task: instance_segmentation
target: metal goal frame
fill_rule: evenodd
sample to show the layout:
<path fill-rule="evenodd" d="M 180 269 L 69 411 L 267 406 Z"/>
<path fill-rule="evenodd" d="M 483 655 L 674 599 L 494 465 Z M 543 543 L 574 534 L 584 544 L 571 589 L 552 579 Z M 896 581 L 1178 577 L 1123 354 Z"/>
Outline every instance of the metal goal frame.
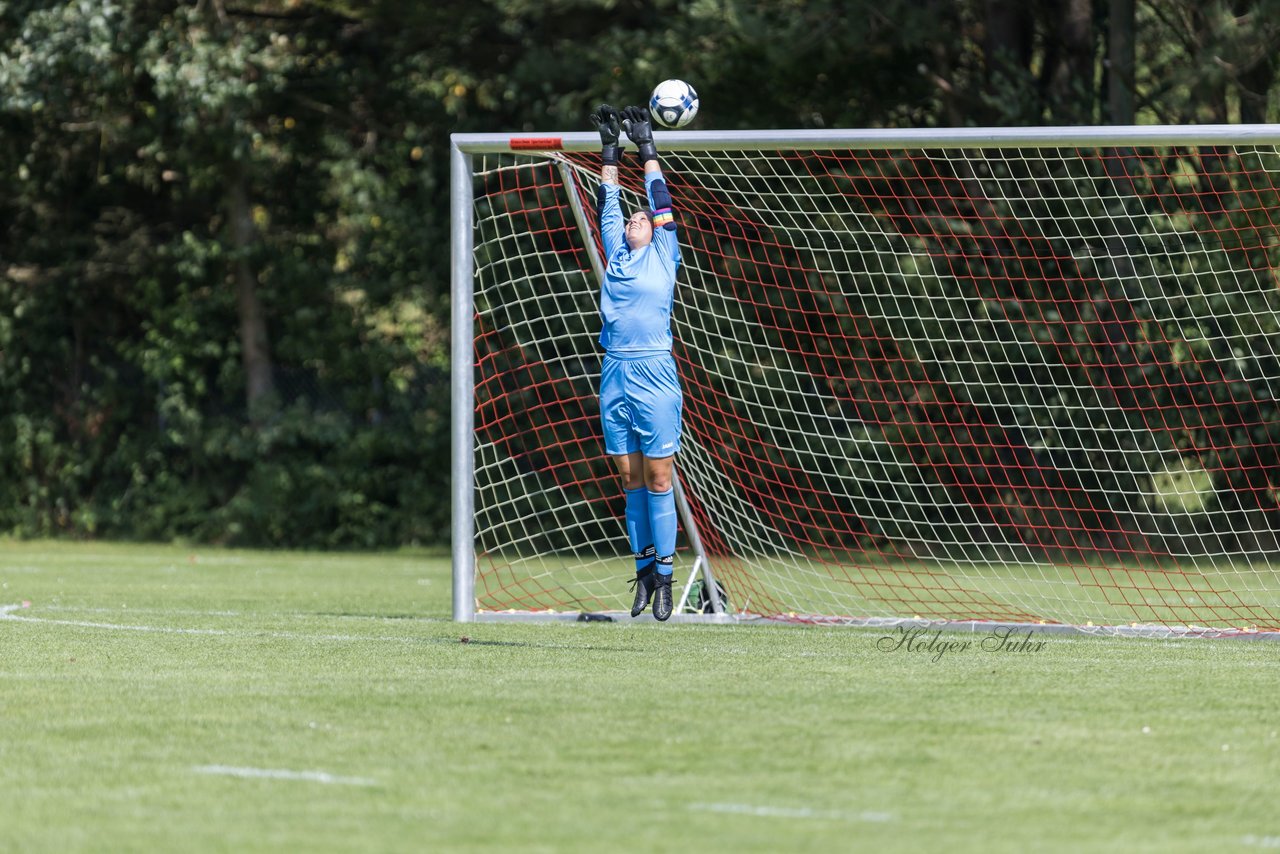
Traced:
<path fill-rule="evenodd" d="M 474 288 L 473 155 L 492 153 L 591 152 L 600 149 L 598 134 L 590 132 L 539 133 L 456 133 L 451 135 L 451 466 L 452 616 L 458 622 L 498 619 L 579 619 L 580 615 L 572 613 L 497 614 L 477 611 L 475 595 Z M 1280 145 L 1280 124 L 1247 125 L 1027 127 L 1017 128 L 770 130 L 734 131 L 657 131 L 654 138 L 662 151 L 673 152 L 914 149 L 1187 146 L 1198 145 Z M 682 593 L 672 621 L 737 622 L 733 615 L 724 613 L 718 596 L 711 595 L 714 615 L 680 614 L 694 581 L 699 575 L 707 590 L 716 591 L 715 576 L 677 476 L 675 483 L 678 513 L 696 562 Z M 876 619 L 866 621 L 867 626 L 904 625 L 948 626 L 973 631 L 1009 625 L 1039 630 L 1086 631 L 1078 627 L 975 622 L 947 623 Z M 597 277 L 603 274 L 602 262 L 593 250 L 586 218 L 574 193 L 569 195 Z M 1203 634 L 1195 631 L 1150 625 L 1132 633 L 1171 637 Z M 1257 633 L 1250 636 L 1280 639 L 1280 633 Z M 562 174 L 571 187 L 574 179 L 562 165 Z M 1115 633 L 1129 634 L 1120 626 Z"/>

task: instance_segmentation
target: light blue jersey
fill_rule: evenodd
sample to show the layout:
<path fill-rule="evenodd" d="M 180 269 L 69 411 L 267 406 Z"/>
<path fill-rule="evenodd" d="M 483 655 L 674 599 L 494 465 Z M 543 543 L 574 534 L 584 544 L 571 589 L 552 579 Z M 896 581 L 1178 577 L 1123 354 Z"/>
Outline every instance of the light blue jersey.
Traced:
<path fill-rule="evenodd" d="M 600 300 L 602 327 L 599 341 L 607 352 L 619 358 L 637 359 L 670 352 L 672 348 L 670 325 L 676 275 L 680 262 L 680 253 L 670 207 L 670 197 L 660 171 L 646 173 L 646 189 L 651 208 L 654 212 L 654 237 L 648 246 L 632 251 L 624 236 L 624 219 L 619 201 L 620 188 L 615 184 L 602 184 L 598 202 L 600 226 L 607 265 Z"/>
<path fill-rule="evenodd" d="M 639 451 L 653 459 L 677 454 L 680 445 L 682 394 L 672 352 L 671 314 L 680 255 L 670 196 L 660 172 L 646 173 L 646 190 L 653 215 L 654 237 L 649 245 L 632 251 L 626 240 L 617 184 L 602 184 L 598 196 L 598 211 L 607 264 L 601 294 L 602 331 L 599 339 L 606 351 L 602 366 L 600 397 L 606 452 L 615 456 Z"/>

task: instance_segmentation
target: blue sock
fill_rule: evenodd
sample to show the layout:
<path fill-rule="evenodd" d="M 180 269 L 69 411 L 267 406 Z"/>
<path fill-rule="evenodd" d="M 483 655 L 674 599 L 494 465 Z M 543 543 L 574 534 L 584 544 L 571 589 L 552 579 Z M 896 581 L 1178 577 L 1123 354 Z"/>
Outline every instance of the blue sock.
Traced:
<path fill-rule="evenodd" d="M 652 564 L 656 555 L 650 522 L 649 493 L 645 487 L 625 490 L 626 500 L 626 508 L 625 512 L 627 532 L 635 559 L 636 573 L 641 572 Z"/>
<path fill-rule="evenodd" d="M 657 559 L 657 572 L 662 575 L 671 575 L 676 542 L 677 520 L 673 490 L 669 489 L 665 492 L 648 491 L 648 499 L 651 527 Z"/>

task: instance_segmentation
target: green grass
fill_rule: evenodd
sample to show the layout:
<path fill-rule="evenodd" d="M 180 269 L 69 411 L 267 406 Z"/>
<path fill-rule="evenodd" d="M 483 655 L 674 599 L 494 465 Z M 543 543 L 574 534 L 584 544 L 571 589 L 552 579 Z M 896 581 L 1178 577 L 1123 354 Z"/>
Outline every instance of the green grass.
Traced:
<path fill-rule="evenodd" d="M 449 623 L 448 557 L 403 553 L 359 555 L 241 552 L 196 548 L 0 542 L 0 605 L 29 602 L 0 623 L 0 851 L 193 851 L 660 850 L 1124 850 L 1194 851 L 1280 845 L 1275 779 L 1280 778 L 1280 645 L 1245 641 L 1154 641 L 1048 636 L 1041 652 L 998 654 L 975 648 L 934 656 L 877 648 L 882 631 L 756 626 L 587 624 L 511 625 Z M 326 772 L 349 782 L 243 778 L 196 772 L 205 765 Z"/>
<path fill-rule="evenodd" d="M 712 564 L 737 607 L 745 602 L 756 612 L 843 615 L 855 618 L 916 616 L 941 621 L 973 620 L 1106 626 L 1156 625 L 1205 627 L 1230 631 L 1275 631 L 1280 625 L 1280 565 L 1222 561 L 1163 566 L 1110 564 L 1094 566 L 942 561 L 934 564 L 860 556 L 854 564 L 848 555 L 824 555 L 822 560 L 801 556 L 744 558 L 725 564 L 713 557 Z M 481 558 L 477 589 L 483 609 L 621 610 L 629 607 L 631 595 L 618 581 L 619 560 L 611 557 L 579 558 L 514 554 Z"/>

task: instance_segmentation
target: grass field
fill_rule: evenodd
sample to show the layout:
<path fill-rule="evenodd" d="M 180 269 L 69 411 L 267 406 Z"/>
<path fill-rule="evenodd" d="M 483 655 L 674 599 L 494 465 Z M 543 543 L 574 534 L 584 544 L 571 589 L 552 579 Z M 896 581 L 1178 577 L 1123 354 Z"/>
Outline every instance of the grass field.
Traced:
<path fill-rule="evenodd" d="M 968 648 L 905 650 L 879 630 L 650 624 L 460 625 L 449 622 L 448 557 L 406 553 L 338 555 L 116 545 L 0 542 L 0 851 L 172 851 L 683 850 L 1137 850 L 1190 851 L 1280 848 L 1280 644 L 1248 641 L 1160 641 L 1044 636 L 1040 650 L 984 651 L 980 636 L 943 636 Z"/>

